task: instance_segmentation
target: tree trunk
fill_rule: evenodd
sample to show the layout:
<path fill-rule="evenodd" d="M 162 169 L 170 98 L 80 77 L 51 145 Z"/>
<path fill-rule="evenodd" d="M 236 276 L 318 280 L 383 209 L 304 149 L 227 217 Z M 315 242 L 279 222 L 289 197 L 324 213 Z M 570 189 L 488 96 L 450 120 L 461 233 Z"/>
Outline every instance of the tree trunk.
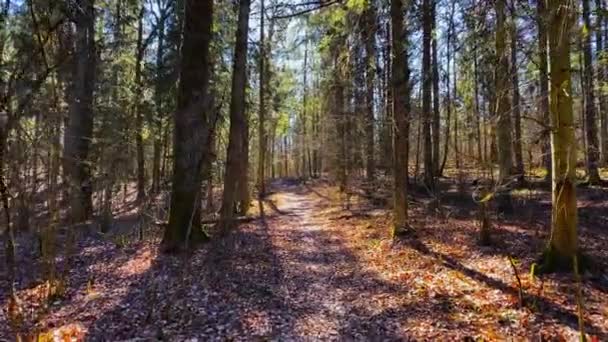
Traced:
<path fill-rule="evenodd" d="M 145 9 L 144 5 L 140 10 L 138 21 L 137 42 L 135 73 L 135 88 L 134 109 L 136 113 L 135 116 L 135 123 L 137 171 L 137 200 L 140 201 L 145 198 L 145 161 L 143 139 L 143 117 L 141 105 L 141 99 L 143 91 L 142 86 L 142 61 L 144 52 L 143 39 L 143 20 Z"/>
<path fill-rule="evenodd" d="M 600 178 L 598 170 L 599 152 L 599 147 L 597 134 L 594 80 L 592 56 L 591 33 L 583 34 L 583 52 L 585 87 L 586 90 L 584 102 L 586 126 L 587 148 L 587 163 L 588 181 L 593 184 L 600 183 Z M 583 8 L 583 19 L 585 27 L 590 30 L 591 26 L 589 4 L 589 0 L 582 0 Z"/>
<path fill-rule="evenodd" d="M 600 166 L 608 166 L 608 101 L 603 87 L 606 81 L 607 69 L 604 63 L 598 63 L 598 83 L 599 95 L 598 93 L 600 109 L 599 115 L 600 127 Z M 604 9 L 602 0 L 596 0 L 596 10 L 597 14 L 596 29 L 596 39 L 597 57 L 599 61 L 604 51 L 603 29 L 605 31 L 605 21 L 603 11 Z"/>
<path fill-rule="evenodd" d="M 498 180 L 499 184 L 504 184 L 512 172 L 512 151 L 510 109 L 510 102 L 508 96 L 508 80 L 509 64 L 508 55 L 506 51 L 505 3 L 506 0 L 495 0 L 495 8 L 497 21 L 496 34 L 496 56 L 497 60 L 495 82 L 496 113 L 497 117 L 496 125 L 497 147 L 499 173 Z"/>
<path fill-rule="evenodd" d="M 539 104 L 539 111 L 542 117 L 542 121 L 546 123 L 547 127 L 542 127 L 541 141 L 542 159 L 547 172 L 545 179 L 547 181 L 552 180 L 552 173 L 550 139 L 550 130 L 548 125 L 550 120 L 549 107 L 548 69 L 547 42 L 547 19 L 546 0 L 537 0 L 537 21 L 538 29 L 539 51 L 539 91 L 540 95 Z"/>
<path fill-rule="evenodd" d="M 93 211 L 91 170 L 88 162 L 90 146 L 93 132 L 93 97 L 95 85 L 96 62 L 95 41 L 95 21 L 94 0 L 81 0 L 80 5 L 81 10 L 76 20 L 76 42 L 73 66 L 73 93 L 74 99 L 69 99 L 70 107 L 65 135 L 64 156 L 64 171 L 69 182 L 70 200 L 70 219 L 74 222 L 81 222 L 91 218 Z"/>
<path fill-rule="evenodd" d="M 571 29 L 574 17 L 573 3 L 567 0 L 549 0 L 549 8 L 551 12 L 549 26 L 549 37 L 551 81 L 551 99 L 550 114 L 552 127 L 551 138 L 553 168 L 552 191 L 552 226 L 549 244 L 545 256 L 545 265 L 550 269 L 560 266 L 572 265 L 572 261 L 578 251 L 576 191 L 575 187 L 576 177 L 576 145 L 574 119 L 572 101 L 571 69 L 570 62 L 570 45 Z"/>
<path fill-rule="evenodd" d="M 432 21 L 432 14 L 433 0 L 423 0 L 422 11 L 423 45 L 422 68 L 422 90 L 423 94 L 422 99 L 422 125 L 423 147 L 424 175 L 424 183 L 428 189 L 434 189 L 434 177 L 433 156 L 432 152 L 433 148 L 431 136 L 432 96 L 432 89 L 433 75 L 431 67 L 431 40 L 433 24 Z"/>
<path fill-rule="evenodd" d="M 265 91 L 266 84 L 265 71 L 266 45 L 264 33 L 265 7 L 264 0 L 261 0 L 260 29 L 260 59 L 259 76 L 260 80 L 259 91 L 259 111 L 258 134 L 259 143 L 258 152 L 258 191 L 259 198 L 263 198 L 266 192 L 265 181 L 265 170 L 266 148 L 266 133 L 265 124 L 266 110 Z"/>
<path fill-rule="evenodd" d="M 375 61 L 376 15 L 376 10 L 373 3 L 369 3 L 363 15 L 364 25 L 362 32 L 362 37 L 365 44 L 365 60 L 366 100 L 366 115 L 365 119 L 366 143 L 366 175 L 368 181 L 373 182 L 375 178 L 375 170 L 376 166 L 375 159 L 375 130 L 374 107 L 375 98 L 374 93 L 374 86 L 376 62 Z"/>
<path fill-rule="evenodd" d="M 511 4 L 512 9 L 511 16 L 511 32 L 510 36 L 511 40 L 511 69 L 512 93 L 512 100 L 513 104 L 512 109 L 514 124 L 514 132 L 515 136 L 513 142 L 513 146 L 515 161 L 515 168 L 514 170 L 520 182 L 524 182 L 525 176 L 523 160 L 522 137 L 521 120 L 520 97 L 519 87 L 518 66 L 517 52 L 518 32 L 515 9 L 516 4 L 513 0 Z"/>
<path fill-rule="evenodd" d="M 394 161 L 393 165 L 394 185 L 393 230 L 393 237 L 402 234 L 408 229 L 408 201 L 407 190 L 408 176 L 409 122 L 410 105 L 409 100 L 410 93 L 409 86 L 409 70 L 407 49 L 403 42 L 405 34 L 403 25 L 404 13 L 403 0 L 392 0 L 390 9 L 392 28 L 392 45 L 393 49 L 392 74 L 393 103 L 394 127 L 393 135 L 394 143 Z"/>
<path fill-rule="evenodd" d="M 174 117 L 175 128 L 173 150 L 173 171 L 172 192 L 169 221 L 164 234 L 162 244 L 164 252 L 174 252 L 189 248 L 190 240 L 197 242 L 204 238 L 203 232 L 199 228 L 199 222 L 193 222 L 194 211 L 199 207 L 201 182 L 201 169 L 205 152 L 210 147 L 205 144 L 210 133 L 208 120 L 209 98 L 210 61 L 209 48 L 212 36 L 213 6 L 213 0 L 186 0 L 183 42 L 181 53 L 181 66 L 177 108 Z"/>
<path fill-rule="evenodd" d="M 250 0 L 241 0 L 240 3 L 234 57 L 232 84 L 232 93 L 230 105 L 230 126 L 225 175 L 224 180 L 224 191 L 221 212 L 222 230 L 230 230 L 234 225 L 234 216 L 237 211 L 237 204 L 242 198 L 242 189 L 247 187 L 247 169 L 243 170 L 243 165 L 248 158 L 246 146 L 246 140 L 248 135 L 247 121 L 245 111 L 245 93 L 247 82 L 247 43 L 249 24 Z"/>
<path fill-rule="evenodd" d="M 437 47 L 438 41 L 437 43 L 436 22 L 436 0 L 432 0 L 431 16 L 432 28 L 432 56 L 433 90 L 433 100 L 432 139 L 433 171 L 435 176 L 440 176 L 440 167 L 439 163 L 440 157 L 440 104 L 439 81 L 439 74 L 438 67 L 439 63 Z"/>

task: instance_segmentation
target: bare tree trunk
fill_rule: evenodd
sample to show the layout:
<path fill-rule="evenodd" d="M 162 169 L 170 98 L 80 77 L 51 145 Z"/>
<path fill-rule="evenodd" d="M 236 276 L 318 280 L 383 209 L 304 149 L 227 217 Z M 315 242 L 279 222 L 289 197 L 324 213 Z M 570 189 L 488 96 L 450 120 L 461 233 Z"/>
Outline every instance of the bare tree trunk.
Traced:
<path fill-rule="evenodd" d="M 143 4 L 139 14 L 138 23 L 135 74 L 135 88 L 134 109 L 136 113 L 135 116 L 137 169 L 137 200 L 140 201 L 145 198 L 145 161 L 143 139 L 143 117 L 140 99 L 142 96 L 142 82 L 141 78 L 142 74 L 142 61 L 144 52 L 143 39 L 143 19 L 145 10 L 145 6 Z"/>
<path fill-rule="evenodd" d="M 265 181 L 265 169 L 264 171 L 266 154 L 266 132 L 265 125 L 266 109 L 265 92 L 266 86 L 265 69 L 266 49 L 266 45 L 264 32 L 265 28 L 264 24 L 265 16 L 265 9 L 264 0 L 261 0 L 260 29 L 260 60 L 259 75 L 260 79 L 259 92 L 259 102 L 260 100 L 259 108 L 258 137 L 259 141 L 258 154 L 258 194 L 260 198 L 264 197 L 266 192 Z"/>
<path fill-rule="evenodd" d="M 566 0 L 549 0 L 548 8 L 552 11 L 549 24 L 549 37 L 551 72 L 551 122 L 552 126 L 551 135 L 553 170 L 552 193 L 552 228 L 550 240 L 545 255 L 544 264 L 548 270 L 561 266 L 568 270 L 578 250 L 576 189 L 575 185 L 576 171 L 572 166 L 576 164 L 576 147 L 574 121 L 572 105 L 572 91 L 570 67 L 570 40 L 572 23 L 574 16 L 573 2 Z"/>
<path fill-rule="evenodd" d="M 365 119 L 366 143 L 366 172 L 367 180 L 371 182 L 375 179 L 375 132 L 374 105 L 375 100 L 374 91 L 375 70 L 376 66 L 375 58 L 376 26 L 376 10 L 373 3 L 369 3 L 363 15 L 364 24 L 363 25 L 362 36 L 365 46 L 365 61 L 366 101 L 366 115 Z"/>
<path fill-rule="evenodd" d="M 590 183 L 595 184 L 600 183 L 600 178 L 598 170 L 599 152 L 599 148 L 596 124 L 596 114 L 593 66 L 592 57 L 591 34 L 583 34 L 584 43 L 583 52 L 584 56 L 583 59 L 585 67 L 584 72 L 586 94 L 585 101 L 586 134 L 588 143 L 587 146 L 587 170 Z M 583 8 L 583 20 L 586 27 L 591 29 L 590 11 L 589 0 L 582 0 Z"/>
<path fill-rule="evenodd" d="M 509 111 L 510 103 L 508 93 L 508 80 L 509 62 L 506 50 L 505 0 L 496 0 L 495 7 L 497 21 L 496 36 L 496 52 L 498 60 L 496 67 L 496 75 L 495 79 L 496 87 L 496 112 L 497 118 L 496 129 L 498 154 L 499 176 L 499 183 L 505 182 L 512 172 L 512 154 L 511 123 Z"/>
<path fill-rule="evenodd" d="M 73 74 L 73 85 L 74 99 L 70 101 L 70 108 L 67 128 L 65 134 L 64 159 L 64 171 L 69 182 L 70 194 L 70 217 L 73 222 L 80 222 L 89 219 L 93 213 L 91 170 L 88 162 L 90 145 L 93 132 L 93 98 L 95 83 L 96 62 L 95 41 L 95 19 L 94 0 L 80 0 L 80 9 L 76 22 L 76 37 L 75 58 Z"/>
<path fill-rule="evenodd" d="M 517 47 L 518 37 L 518 30 L 516 20 L 517 20 L 515 10 L 516 3 L 512 0 L 511 5 L 511 32 L 510 36 L 511 40 L 511 67 L 512 95 L 512 109 L 514 124 L 514 135 L 513 146 L 515 161 L 515 168 L 514 170 L 520 182 L 525 182 L 525 176 L 523 158 L 522 140 L 521 117 L 519 84 L 518 69 Z"/>
<path fill-rule="evenodd" d="M 432 97 L 432 89 L 433 75 L 431 67 L 431 40 L 433 24 L 432 23 L 432 4 L 433 0 L 423 0 L 422 11 L 423 45 L 422 68 L 422 89 L 423 93 L 422 100 L 422 125 L 423 147 L 424 173 L 424 184 L 430 189 L 434 189 L 434 174 L 432 150 L 433 150 L 431 135 Z"/>
<path fill-rule="evenodd" d="M 230 127 L 226 166 L 224 181 L 224 189 L 221 213 L 222 229 L 227 230 L 234 226 L 234 216 L 238 209 L 237 205 L 242 198 L 240 192 L 247 187 L 247 170 L 242 169 L 248 158 L 246 143 L 248 135 L 247 120 L 245 112 L 245 92 L 247 81 L 247 43 L 249 24 L 250 0 L 241 0 L 239 8 L 239 14 L 234 57 L 231 100 L 230 105 Z M 241 202 L 241 206 L 246 205 Z"/>
<path fill-rule="evenodd" d="M 390 9 L 392 28 L 392 44 L 393 48 L 392 75 L 393 101 L 393 111 L 395 124 L 393 133 L 394 145 L 394 162 L 393 166 L 394 184 L 393 229 L 393 237 L 402 234 L 407 230 L 409 225 L 408 212 L 408 201 L 407 188 L 408 178 L 409 126 L 409 117 L 410 107 L 409 98 L 410 94 L 409 83 L 409 70 L 407 50 L 403 43 L 405 32 L 403 25 L 404 13 L 403 0 L 392 0 Z"/>
<path fill-rule="evenodd" d="M 440 176 L 440 107 L 439 80 L 439 73 L 438 68 L 439 62 L 437 48 L 437 33 L 432 34 L 432 56 L 433 90 L 433 108 L 432 131 L 432 145 L 433 147 L 432 151 L 433 159 L 433 172 L 435 176 Z M 432 0 L 431 9 L 432 32 L 435 32 L 436 28 L 436 0 Z"/>
<path fill-rule="evenodd" d="M 600 112 L 598 113 L 600 121 L 600 166 L 608 166 L 608 101 L 603 87 L 606 81 L 607 70 L 606 66 L 601 63 L 598 63 L 598 83 Z M 602 0 L 596 0 L 596 22 L 596 46 L 598 59 L 604 51 L 603 31 L 606 29 L 605 24 L 605 20 L 603 12 L 604 8 Z"/>
<path fill-rule="evenodd" d="M 549 89 L 548 85 L 549 81 L 548 75 L 547 36 L 547 22 L 546 0 L 537 0 L 537 18 L 539 49 L 539 89 L 540 94 L 539 105 L 542 119 L 548 126 L 543 128 L 541 148 L 543 155 L 543 164 L 547 170 L 546 181 L 550 181 L 552 177 L 551 152 L 550 147 L 550 130 L 548 125 L 550 120 L 549 109 Z"/>
<path fill-rule="evenodd" d="M 209 95 L 210 63 L 209 48 L 212 35 L 213 7 L 213 0 L 186 0 L 183 42 L 181 53 L 181 66 L 178 96 L 178 107 L 174 117 L 175 128 L 173 149 L 174 149 L 172 192 L 169 221 L 164 234 L 162 244 L 163 251 L 174 252 L 189 248 L 189 240 L 197 242 L 205 238 L 200 226 L 200 222 L 193 221 L 194 212 L 199 208 L 201 181 L 201 169 L 207 141 L 210 133 L 208 113 L 210 100 Z"/>

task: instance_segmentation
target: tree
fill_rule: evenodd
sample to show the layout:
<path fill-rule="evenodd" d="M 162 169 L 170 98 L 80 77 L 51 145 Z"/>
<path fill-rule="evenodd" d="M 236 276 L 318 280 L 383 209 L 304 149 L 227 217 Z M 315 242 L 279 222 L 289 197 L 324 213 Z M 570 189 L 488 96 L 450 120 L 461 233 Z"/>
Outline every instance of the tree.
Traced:
<path fill-rule="evenodd" d="M 560 266 L 572 265 L 573 259 L 578 252 L 576 188 L 575 189 L 576 175 L 576 152 L 575 129 L 572 102 L 571 68 L 570 61 L 570 41 L 574 10 L 574 3 L 568 0 L 549 0 L 549 29 L 548 33 L 550 54 L 551 86 L 551 97 L 550 106 L 552 162 L 552 198 L 551 233 L 547 248 L 544 255 L 544 264 L 548 270 Z"/>
<path fill-rule="evenodd" d="M 433 159 L 433 142 L 431 138 L 432 96 L 433 74 L 431 67 L 431 43 L 433 23 L 433 0 L 423 0 L 422 11 L 423 45 L 422 68 L 423 93 L 422 98 L 422 123 L 424 171 L 424 183 L 430 189 L 434 189 L 434 175 L 435 171 Z"/>
<path fill-rule="evenodd" d="M 267 141 L 265 125 L 266 125 L 266 92 L 266 60 L 267 56 L 266 55 L 265 28 L 264 24 L 265 12 L 264 0 L 261 0 L 260 13 L 260 42 L 259 71 L 259 110 L 258 137 L 259 141 L 258 154 L 258 185 L 259 197 L 263 198 L 266 192 L 265 181 L 265 174 L 266 148 Z"/>
<path fill-rule="evenodd" d="M 178 95 L 178 106 L 173 118 L 175 129 L 173 151 L 174 156 L 173 165 L 173 177 L 169 221 L 164 234 L 162 244 L 163 251 L 174 252 L 188 248 L 190 240 L 197 242 L 205 238 L 198 222 L 193 222 L 194 214 L 200 200 L 201 174 L 201 168 L 205 151 L 209 147 L 205 143 L 210 132 L 209 117 L 209 83 L 210 75 L 209 62 L 210 58 L 209 50 L 212 33 L 213 9 L 213 0 L 186 0 L 183 39 L 181 54 L 181 68 Z"/>
<path fill-rule="evenodd" d="M 72 66 L 73 98 L 67 98 L 70 107 L 64 145 L 64 163 L 63 168 L 69 182 L 70 196 L 70 217 L 75 223 L 90 219 L 93 213 L 91 168 L 88 160 L 93 131 L 93 119 L 94 115 L 93 98 L 95 86 L 96 66 L 95 31 L 95 17 L 94 0 L 79 0 L 81 10 L 77 11 L 76 22 L 76 39 Z"/>
<path fill-rule="evenodd" d="M 592 59 L 591 34 L 590 33 L 591 26 L 590 15 L 589 0 L 582 0 L 583 10 L 583 20 L 584 24 L 583 35 L 583 54 L 585 86 L 584 110 L 586 123 L 587 153 L 587 163 L 588 181 L 593 184 L 600 183 L 600 178 L 598 169 L 599 153 L 599 147 L 597 134 L 596 117 L 596 110 L 594 84 L 594 69 Z"/>
<path fill-rule="evenodd" d="M 250 0 L 241 0 L 239 4 L 238 27 L 237 26 L 232 82 L 232 92 L 230 106 L 230 127 L 226 166 L 224 181 L 224 189 L 221 213 L 221 219 L 224 230 L 232 228 L 234 224 L 234 216 L 236 212 L 243 212 L 248 204 L 243 198 L 243 189 L 247 188 L 247 169 L 243 164 L 247 163 L 248 155 L 246 147 L 248 136 L 247 120 L 245 114 L 245 93 L 247 82 L 247 44 L 249 24 Z"/>
<path fill-rule="evenodd" d="M 512 92 L 512 105 L 514 131 L 513 148 L 515 160 L 515 166 L 514 170 L 515 174 L 522 184 L 525 177 L 523 158 L 521 117 L 519 81 L 518 48 L 518 37 L 519 35 L 517 23 L 516 9 L 515 11 L 516 2 L 512 0 L 511 7 L 511 30 L 510 34 L 511 42 L 511 70 Z"/>
<path fill-rule="evenodd" d="M 368 181 L 373 181 L 375 178 L 375 130 L 374 107 L 375 98 L 374 94 L 375 64 L 375 55 L 376 15 L 376 10 L 373 3 L 369 2 L 363 14 L 363 23 L 362 36 L 365 46 L 365 58 L 364 62 L 365 68 L 366 94 L 365 122 L 366 142 L 366 173 Z"/>
<path fill-rule="evenodd" d="M 496 22 L 496 56 L 497 60 L 495 72 L 496 112 L 496 128 L 498 155 L 499 176 L 499 184 L 504 184 L 512 172 L 512 151 L 510 109 L 510 103 L 508 95 L 508 81 L 509 61 L 506 49 L 505 0 L 495 0 Z"/>
<path fill-rule="evenodd" d="M 391 6 L 390 10 L 392 29 L 392 46 L 393 50 L 392 67 L 392 109 L 395 123 L 393 132 L 394 158 L 393 170 L 394 182 L 393 192 L 394 196 L 393 213 L 393 237 L 402 234 L 409 228 L 408 215 L 408 196 L 407 185 L 408 181 L 409 119 L 410 106 L 409 99 L 409 71 L 407 50 L 402 40 L 405 36 L 404 23 L 404 6 L 402 0 L 391 0 Z"/>
<path fill-rule="evenodd" d="M 537 0 L 537 16 L 539 60 L 539 103 L 539 111 L 541 115 L 542 121 L 548 124 L 550 120 L 549 95 L 549 90 L 548 86 L 549 82 L 547 65 L 548 61 L 547 50 L 548 50 L 547 43 L 548 39 L 547 32 L 547 20 L 546 0 Z M 547 172 L 545 180 L 551 180 L 552 176 L 551 154 L 550 147 L 550 130 L 548 125 L 542 128 L 543 130 L 541 137 L 542 160 Z"/>

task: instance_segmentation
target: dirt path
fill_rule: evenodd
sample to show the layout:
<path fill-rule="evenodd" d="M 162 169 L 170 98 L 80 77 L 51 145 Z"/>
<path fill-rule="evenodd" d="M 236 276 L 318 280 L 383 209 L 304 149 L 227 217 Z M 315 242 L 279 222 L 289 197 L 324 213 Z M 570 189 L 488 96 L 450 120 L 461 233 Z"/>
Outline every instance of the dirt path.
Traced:
<path fill-rule="evenodd" d="M 120 247 L 107 240 L 83 240 L 70 272 L 65 294 L 46 306 L 38 300 L 41 288 L 36 281 L 22 282 L 20 295 L 32 315 L 27 317 L 26 330 L 48 331 L 53 328 L 66 327 L 81 331 L 87 341 L 118 341 L 130 339 L 178 341 L 319 341 L 475 340 L 537 340 L 559 336 L 566 340 L 576 339 L 577 322 L 574 286 L 566 277 L 544 279 L 542 296 L 537 283 L 524 279 L 527 300 L 535 305 L 535 309 L 519 309 L 513 275 L 504 247 L 478 248 L 469 221 L 438 221 L 412 208 L 412 218 L 418 227 L 417 237 L 394 243 L 388 235 L 386 212 L 379 208 L 380 215 L 371 214 L 376 210 L 358 202 L 352 210 L 344 210 L 331 195 L 336 190 L 325 186 L 311 187 L 285 183 L 275 186 L 275 193 L 258 206 L 259 219 L 243 225 L 227 236 L 213 241 L 199 249 L 188 259 L 158 254 L 158 241 L 136 242 Z M 585 286 L 588 331 L 604 338 L 608 329 L 606 291 L 588 282 Z M 500 238 L 522 249 L 531 250 L 515 228 L 502 228 Z M 8 325 L 3 311 L 0 315 L 0 336 L 8 336 Z M 526 274 L 526 265 L 520 267 L 521 274 Z"/>

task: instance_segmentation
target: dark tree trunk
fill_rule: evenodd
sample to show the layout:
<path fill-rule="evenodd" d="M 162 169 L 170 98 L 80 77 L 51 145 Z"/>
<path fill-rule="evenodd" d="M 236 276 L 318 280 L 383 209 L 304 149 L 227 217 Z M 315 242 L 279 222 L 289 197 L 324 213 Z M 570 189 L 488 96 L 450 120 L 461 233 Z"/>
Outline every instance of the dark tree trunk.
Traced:
<path fill-rule="evenodd" d="M 64 156 L 64 171 L 69 182 L 70 204 L 70 219 L 74 222 L 81 222 L 91 218 L 93 213 L 91 172 L 88 160 L 93 131 L 93 98 L 95 82 L 96 65 L 95 32 L 95 21 L 94 0 L 80 0 L 79 4 L 81 9 L 76 19 L 76 42 L 73 66 L 73 99 L 69 99 L 70 107 L 65 135 Z"/>
<path fill-rule="evenodd" d="M 250 0 L 241 0 L 239 9 L 238 26 L 236 36 L 232 83 L 232 92 L 230 106 L 230 126 L 225 175 L 223 199 L 221 212 L 222 230 L 227 230 L 233 227 L 235 214 L 238 210 L 237 205 L 244 206 L 249 204 L 243 202 L 243 190 L 247 188 L 247 171 L 244 164 L 248 163 L 248 148 L 247 143 L 248 133 L 247 120 L 245 112 L 245 93 L 247 82 L 247 43 L 249 24 Z"/>
<path fill-rule="evenodd" d="M 544 181 L 550 181 L 552 177 L 551 152 L 550 142 L 549 105 L 549 96 L 548 59 L 547 48 L 548 50 L 547 21 L 546 0 L 537 0 L 537 22 L 538 30 L 539 52 L 539 93 L 540 97 L 539 102 L 539 110 L 542 120 L 546 126 L 542 127 L 541 143 L 542 157 L 544 167 L 548 170 Z"/>
<path fill-rule="evenodd" d="M 209 47 L 212 35 L 213 5 L 213 0 L 187 0 L 186 2 L 179 88 L 178 92 L 178 107 L 174 116 L 175 131 L 173 147 L 174 151 L 172 191 L 169 222 L 165 230 L 162 245 L 165 252 L 175 252 L 188 248 L 189 241 L 197 242 L 204 238 L 204 234 L 199 228 L 199 222 L 193 222 L 194 213 L 199 206 L 201 182 L 201 169 L 205 152 L 210 147 L 205 144 L 210 133 L 208 112 L 210 105 L 209 93 L 210 65 Z"/>
<path fill-rule="evenodd" d="M 520 181 L 524 181 L 525 174 L 523 160 L 522 137 L 521 120 L 520 97 L 519 87 L 518 66 L 517 52 L 518 32 L 517 24 L 516 22 L 515 3 L 514 0 L 511 4 L 512 8 L 511 19 L 511 64 L 512 98 L 512 106 L 514 133 L 513 147 L 515 160 L 515 173 Z"/>
<path fill-rule="evenodd" d="M 422 67 L 422 85 L 423 89 L 422 102 L 422 125 L 423 147 L 424 175 L 424 183 L 430 189 L 434 189 L 434 173 L 432 149 L 433 149 L 431 136 L 432 96 L 432 89 L 433 75 L 431 67 L 431 40 L 433 24 L 432 23 L 432 4 L 433 0 L 423 0 L 422 11 L 423 44 Z"/>

